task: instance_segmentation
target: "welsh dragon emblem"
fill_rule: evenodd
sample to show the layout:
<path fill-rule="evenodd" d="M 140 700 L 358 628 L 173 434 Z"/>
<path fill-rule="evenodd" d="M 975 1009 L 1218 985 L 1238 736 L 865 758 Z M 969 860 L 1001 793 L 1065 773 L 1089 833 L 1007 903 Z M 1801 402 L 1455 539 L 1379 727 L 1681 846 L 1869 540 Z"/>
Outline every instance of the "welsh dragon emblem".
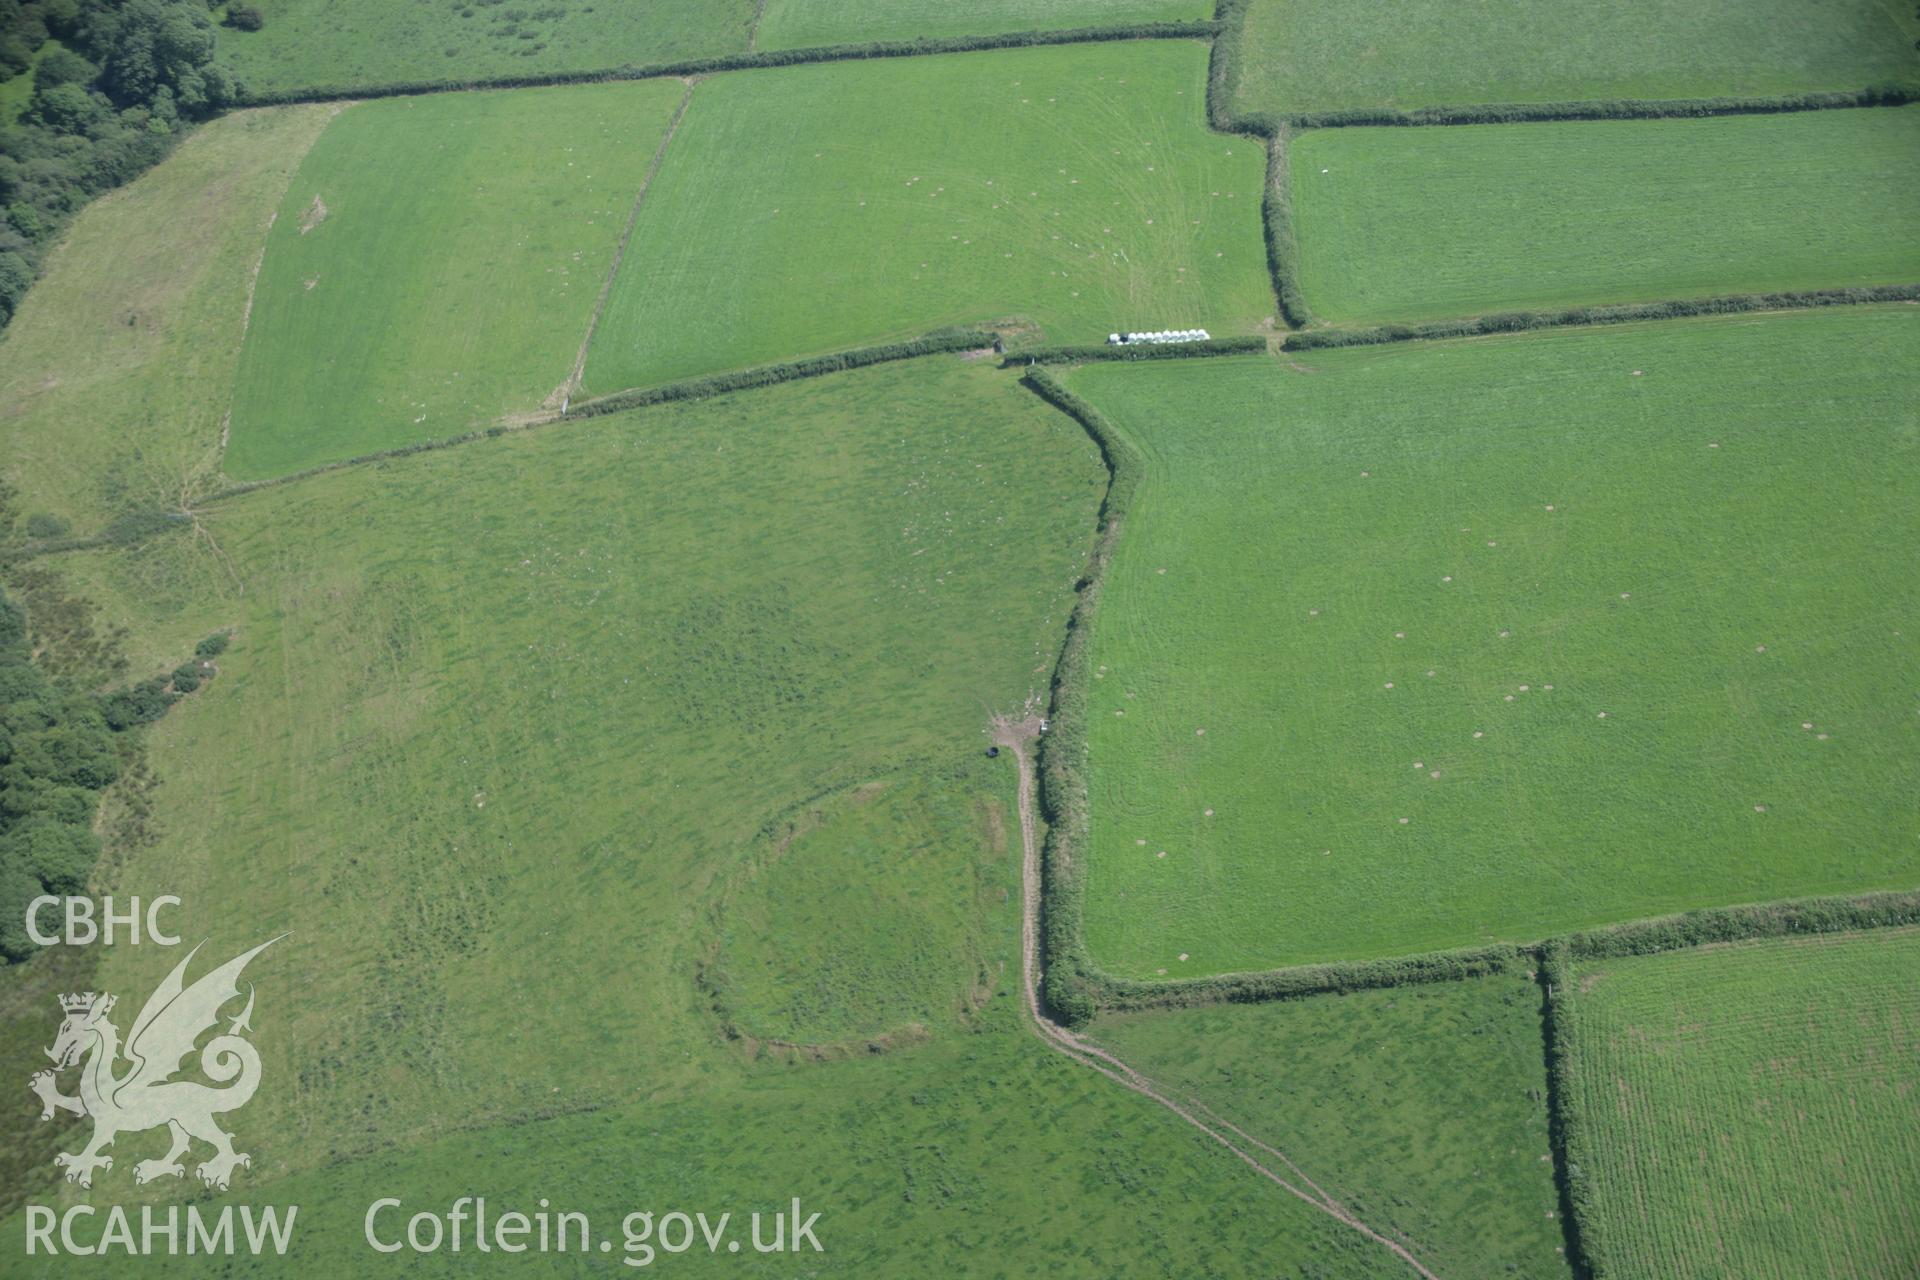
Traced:
<path fill-rule="evenodd" d="M 92 1117 L 95 1129 L 82 1151 L 55 1155 L 68 1181 L 89 1188 L 95 1169 L 111 1170 L 113 1159 L 102 1152 L 121 1134 L 167 1126 L 172 1143 L 163 1158 L 140 1160 L 133 1168 L 136 1183 L 185 1174 L 181 1159 L 195 1139 L 214 1147 L 214 1154 L 197 1165 L 196 1175 L 212 1189 L 226 1190 L 235 1168 L 251 1164 L 249 1155 L 237 1151 L 214 1117 L 240 1109 L 254 1096 L 262 1072 L 258 1051 L 240 1034 L 249 1030 L 255 997 L 249 983 L 245 1007 L 198 1050 L 200 1071 L 224 1088 L 175 1078 L 202 1034 L 220 1022 L 220 1010 L 241 995 L 238 984 L 243 968 L 277 937 L 185 985 L 183 977 L 199 946 L 177 965 L 141 1008 L 123 1047 L 117 1026 L 109 1019 L 117 1000 L 111 994 L 90 992 L 59 997 L 65 1017 L 48 1055 L 55 1067 L 33 1075 L 29 1086 L 42 1102 L 42 1121 L 51 1120 L 56 1110 Z M 61 1094 L 55 1074 L 80 1064 L 79 1096 Z"/>

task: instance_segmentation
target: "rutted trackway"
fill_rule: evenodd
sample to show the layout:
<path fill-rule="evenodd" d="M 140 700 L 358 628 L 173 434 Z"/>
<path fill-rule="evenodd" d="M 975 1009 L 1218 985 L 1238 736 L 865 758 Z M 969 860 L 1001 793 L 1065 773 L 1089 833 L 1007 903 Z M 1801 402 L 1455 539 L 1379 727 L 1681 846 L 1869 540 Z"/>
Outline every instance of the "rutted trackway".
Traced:
<path fill-rule="evenodd" d="M 1171 1099 L 1163 1087 L 1112 1054 L 1048 1017 L 1037 994 L 1040 963 L 1040 853 L 1037 829 L 1035 768 L 1029 750 L 1040 729 L 1037 715 L 1019 721 L 1003 716 L 992 720 L 993 740 L 1013 754 L 1018 770 L 1018 813 L 1022 844 L 1022 987 L 1032 1027 L 1046 1044 L 1080 1064 L 1157 1103 L 1235 1155 L 1250 1168 L 1285 1191 L 1391 1251 L 1425 1280 L 1440 1280 L 1405 1247 L 1367 1225 L 1311 1179 L 1283 1153 L 1219 1117 L 1197 1101 L 1186 1105 Z M 1232 1139 L 1228 1133 L 1266 1154 L 1290 1175 L 1285 1177 Z"/>

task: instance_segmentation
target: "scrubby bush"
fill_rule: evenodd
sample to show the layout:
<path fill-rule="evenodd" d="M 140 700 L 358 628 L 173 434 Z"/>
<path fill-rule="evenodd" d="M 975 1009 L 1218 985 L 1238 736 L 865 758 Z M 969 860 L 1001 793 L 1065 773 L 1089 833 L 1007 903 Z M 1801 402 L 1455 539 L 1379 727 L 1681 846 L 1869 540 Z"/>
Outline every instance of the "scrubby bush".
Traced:
<path fill-rule="evenodd" d="M 227 25 L 241 31 L 256 32 L 262 29 L 265 24 L 264 16 L 259 8 L 252 5 L 241 4 L 229 6 L 225 20 Z"/>
<path fill-rule="evenodd" d="M 133 688 L 102 696 L 56 684 L 33 662 L 25 613 L 0 591 L 0 958 L 19 961 L 31 950 L 23 925 L 27 901 L 43 893 L 65 895 L 83 892 L 101 848 L 92 828 L 101 792 L 121 776 L 125 746 L 116 735 L 161 717 L 173 700 L 166 678 L 155 678 Z M 177 687 L 184 672 L 197 684 L 206 674 L 190 662 L 172 674 Z"/>
<path fill-rule="evenodd" d="M 216 657 L 225 652 L 230 640 L 230 633 L 222 631 L 209 635 L 197 644 L 195 650 L 196 656 L 204 659 Z"/>

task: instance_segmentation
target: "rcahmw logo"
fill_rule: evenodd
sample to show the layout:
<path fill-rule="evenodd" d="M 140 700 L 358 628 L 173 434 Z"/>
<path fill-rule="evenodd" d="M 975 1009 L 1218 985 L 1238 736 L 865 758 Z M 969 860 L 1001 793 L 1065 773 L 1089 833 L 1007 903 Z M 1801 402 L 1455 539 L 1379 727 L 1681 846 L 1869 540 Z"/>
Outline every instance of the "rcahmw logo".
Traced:
<path fill-rule="evenodd" d="M 94 1131 L 83 1149 L 54 1156 L 69 1182 L 90 1188 L 96 1170 L 111 1170 L 114 1160 L 102 1152 L 121 1134 L 166 1126 L 172 1142 L 164 1157 L 139 1161 L 133 1170 L 136 1183 L 185 1174 L 181 1160 L 196 1139 L 215 1148 L 197 1167 L 196 1176 L 211 1189 L 226 1190 L 236 1167 L 250 1165 L 250 1156 L 238 1151 L 214 1117 L 240 1109 L 253 1097 L 262 1075 L 259 1054 L 241 1033 L 250 1030 L 255 997 L 250 983 L 245 1007 L 199 1050 L 200 1070 L 222 1088 L 174 1078 L 202 1034 L 216 1025 L 222 1007 L 239 998 L 238 979 L 246 965 L 278 937 L 239 956 L 187 986 L 183 976 L 199 945 L 171 971 L 142 1007 L 124 1043 L 110 1016 L 117 1002 L 112 994 L 88 992 L 59 997 L 65 1018 L 47 1055 L 56 1065 L 33 1076 L 29 1086 L 41 1101 L 43 1122 L 60 1110 L 92 1118 Z M 59 1092 L 57 1072 L 80 1066 L 78 1097 Z"/>

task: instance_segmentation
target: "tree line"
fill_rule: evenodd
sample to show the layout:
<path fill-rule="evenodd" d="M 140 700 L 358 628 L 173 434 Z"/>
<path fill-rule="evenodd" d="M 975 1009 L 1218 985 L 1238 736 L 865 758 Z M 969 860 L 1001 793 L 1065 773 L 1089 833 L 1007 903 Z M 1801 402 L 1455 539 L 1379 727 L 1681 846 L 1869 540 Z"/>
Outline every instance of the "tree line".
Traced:
<path fill-rule="evenodd" d="M 214 113 L 236 99 L 238 85 L 214 62 L 215 24 L 208 0 L 0 0 L 0 81 L 30 74 L 34 86 L 17 122 L 0 130 L 0 326 L 6 325 L 35 276 L 47 247 L 81 207 L 95 196 L 133 178 L 166 155 L 183 126 Z"/>
<path fill-rule="evenodd" d="M 129 760 L 128 732 L 159 719 L 178 698 L 192 692 L 213 673 L 212 659 L 225 649 L 226 636 L 219 633 L 200 642 L 195 657 L 167 674 L 104 695 L 50 678 L 34 661 L 25 612 L 0 590 L 0 961 L 23 961 L 35 948 L 26 931 L 27 907 L 36 896 L 83 895 L 102 847 L 93 826 L 101 792 L 121 777 Z"/>

